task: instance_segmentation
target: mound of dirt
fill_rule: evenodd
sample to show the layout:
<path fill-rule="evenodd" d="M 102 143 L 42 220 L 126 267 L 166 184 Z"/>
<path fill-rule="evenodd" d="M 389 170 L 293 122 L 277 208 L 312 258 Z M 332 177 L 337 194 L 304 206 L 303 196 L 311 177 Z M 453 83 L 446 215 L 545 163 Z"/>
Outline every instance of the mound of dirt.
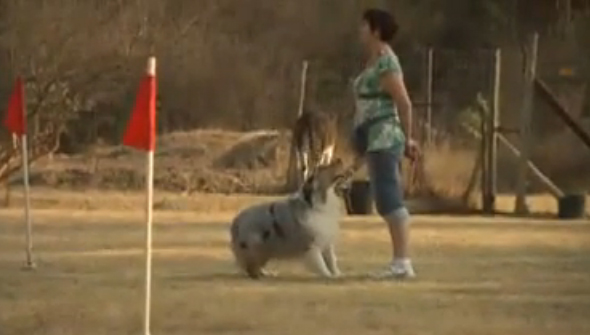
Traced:
<path fill-rule="evenodd" d="M 274 193 L 282 191 L 284 181 L 285 163 L 288 159 L 289 136 L 274 130 L 255 131 L 246 133 L 216 130 L 199 130 L 188 132 L 177 132 L 163 136 L 158 140 L 155 155 L 154 188 L 162 190 L 187 193 L 198 192 L 225 193 Z M 141 190 L 145 185 L 145 154 L 126 147 L 118 146 L 100 148 L 83 155 L 56 155 L 51 159 L 40 160 L 31 169 L 31 185 L 44 186 L 61 189 L 80 189 Z M 21 179 L 17 176 L 12 182 L 19 183 Z"/>
<path fill-rule="evenodd" d="M 279 140 L 279 132 L 275 131 L 271 132 L 265 131 L 245 134 L 235 145 L 213 162 L 214 168 L 227 169 L 246 169 L 251 170 L 253 169 L 268 168 L 276 164 L 277 160 Z"/>

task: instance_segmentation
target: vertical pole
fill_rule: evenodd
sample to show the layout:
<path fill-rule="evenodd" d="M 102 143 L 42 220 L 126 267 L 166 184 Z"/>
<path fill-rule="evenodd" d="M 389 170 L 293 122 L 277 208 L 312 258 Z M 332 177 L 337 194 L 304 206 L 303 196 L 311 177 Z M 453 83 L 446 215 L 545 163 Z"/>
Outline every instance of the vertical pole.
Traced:
<path fill-rule="evenodd" d="M 495 204 L 497 188 L 497 150 L 498 144 L 497 133 L 500 121 L 499 104 L 500 100 L 501 60 L 501 51 L 499 48 L 494 51 L 493 57 L 494 61 L 493 86 L 492 97 L 492 104 L 488 119 L 488 125 L 487 130 L 488 134 L 487 145 L 487 170 L 488 178 L 487 195 L 483 208 L 485 214 L 493 214 L 495 210 Z"/>
<path fill-rule="evenodd" d="M 569 34 L 572 30 L 572 1 L 570 0 L 565 0 L 565 23 L 564 21 L 565 26 L 565 30 L 566 34 Z"/>
<path fill-rule="evenodd" d="M 429 48 L 427 52 L 427 81 L 426 104 L 426 123 L 425 121 L 426 129 L 426 145 L 431 147 L 432 141 L 432 114 L 433 92 L 433 86 L 434 52 L 433 48 Z"/>
<path fill-rule="evenodd" d="M 144 335 L 150 335 L 151 307 L 151 295 L 152 263 L 152 237 L 153 215 L 153 186 L 154 164 L 154 151 L 149 151 L 147 155 L 146 188 L 147 188 L 146 205 L 146 254 L 145 252 L 146 259 L 145 292 L 144 328 Z"/>
<path fill-rule="evenodd" d="M 497 167 L 498 137 L 498 133 L 500 126 L 500 101 L 501 79 L 501 49 L 499 48 L 495 50 L 494 58 L 495 62 L 494 66 L 493 103 L 491 114 L 492 120 L 491 130 L 492 135 L 491 138 L 492 141 L 490 145 L 490 175 L 491 207 L 491 211 L 495 212 L 497 191 Z"/>
<path fill-rule="evenodd" d="M 152 148 L 147 153 L 146 176 L 146 228 L 145 255 L 146 259 L 145 276 L 145 293 L 144 326 L 144 335 L 150 335 L 151 317 L 151 297 L 152 275 L 152 237 L 153 215 L 153 198 L 154 188 L 153 184 L 154 176 L 154 149 Z M 156 61 L 155 57 L 148 58 L 147 75 L 156 77 Z M 157 92 L 150 92 L 150 94 L 154 94 Z"/>
<path fill-rule="evenodd" d="M 289 159 L 287 169 L 286 177 L 287 183 L 286 187 L 289 191 L 295 183 L 299 187 L 301 180 L 300 172 L 299 161 L 295 161 L 295 157 L 296 153 L 294 149 L 294 139 L 291 139 L 291 145 Z M 300 91 L 298 107 L 297 112 L 297 119 L 300 118 L 303 113 L 305 102 L 305 98 L 307 79 L 308 65 L 308 61 L 304 60 L 302 64 L 301 74 L 300 79 Z"/>
<path fill-rule="evenodd" d="M 32 252 L 33 247 L 32 234 L 32 225 L 30 213 L 30 194 L 29 171 L 29 163 L 28 152 L 27 135 L 23 134 L 21 138 L 22 157 L 23 171 L 23 178 L 25 198 L 25 212 L 26 234 L 26 260 L 25 269 L 33 269 L 35 266 L 33 259 Z"/>
<path fill-rule="evenodd" d="M 526 57 L 525 69 L 524 88 L 521 113 L 520 118 L 520 151 L 519 170 L 517 184 L 517 191 L 515 203 L 515 213 L 521 215 L 528 214 L 529 210 L 526 201 L 526 191 L 528 180 L 528 163 L 530 156 L 532 136 L 531 132 L 532 114 L 534 99 L 533 91 L 534 87 L 534 82 L 536 74 L 538 47 L 538 33 L 534 33 L 531 38 Z"/>
<path fill-rule="evenodd" d="M 300 95 L 298 109 L 298 117 L 300 117 L 303 112 L 305 99 L 306 87 L 307 80 L 308 62 L 306 59 L 303 63 L 301 75 L 300 91 Z"/>
<path fill-rule="evenodd" d="M 482 135 L 480 141 L 480 146 L 479 158 L 481 161 L 481 175 L 480 173 L 481 196 L 482 208 L 484 212 L 487 208 L 487 198 L 489 193 L 488 176 L 489 172 L 488 155 L 488 141 L 489 133 L 488 129 L 489 109 L 488 104 L 481 93 L 479 93 L 477 98 L 480 114 L 480 131 Z"/>

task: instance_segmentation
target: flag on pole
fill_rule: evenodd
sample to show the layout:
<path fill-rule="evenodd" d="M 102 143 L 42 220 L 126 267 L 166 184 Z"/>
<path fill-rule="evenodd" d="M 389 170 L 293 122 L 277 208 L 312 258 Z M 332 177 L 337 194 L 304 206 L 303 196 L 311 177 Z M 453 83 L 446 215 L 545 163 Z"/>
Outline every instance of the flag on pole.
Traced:
<path fill-rule="evenodd" d="M 153 197 L 154 155 L 156 135 L 156 57 L 149 57 L 146 74 L 141 83 L 137 94 L 135 103 L 130 120 L 123 138 L 123 144 L 147 152 L 146 175 L 146 221 L 145 262 L 145 289 L 144 312 L 144 335 L 150 335 L 151 303 L 152 252 Z"/>
<path fill-rule="evenodd" d="M 24 83 L 20 76 L 16 79 L 14 88 L 10 98 L 4 120 L 5 127 L 12 133 L 20 137 L 21 150 L 23 174 L 23 182 L 25 197 L 25 205 L 26 243 L 26 262 L 25 269 L 33 269 L 35 266 L 33 259 L 32 225 L 30 213 L 30 197 L 28 152 L 27 137 L 26 106 Z"/>
<path fill-rule="evenodd" d="M 24 85 L 22 80 L 19 75 L 16 80 L 8 105 L 4 120 L 4 125 L 10 132 L 19 136 L 26 134 L 25 100 L 24 93 Z"/>
<path fill-rule="evenodd" d="M 132 114 L 123 139 L 123 144 L 144 151 L 152 151 L 155 149 L 156 127 L 156 89 L 155 66 L 155 59 L 154 61 L 154 72 L 152 73 L 148 65 L 148 70 L 145 76 L 142 80 L 140 84 Z"/>

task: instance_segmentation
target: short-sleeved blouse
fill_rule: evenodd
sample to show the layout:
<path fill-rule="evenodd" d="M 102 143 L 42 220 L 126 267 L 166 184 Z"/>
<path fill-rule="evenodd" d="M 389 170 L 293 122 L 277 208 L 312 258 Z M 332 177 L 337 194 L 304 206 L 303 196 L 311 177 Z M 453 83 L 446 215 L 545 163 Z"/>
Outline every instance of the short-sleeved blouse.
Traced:
<path fill-rule="evenodd" d="M 373 151 L 387 149 L 392 149 L 401 153 L 404 148 L 406 139 L 401 126 L 396 105 L 390 95 L 381 88 L 380 81 L 380 76 L 388 71 L 398 74 L 403 75 L 399 60 L 397 56 L 392 50 L 388 48 L 382 54 L 373 64 L 365 68 L 354 81 L 354 89 L 356 104 L 356 110 L 354 124 L 357 126 L 376 117 L 383 117 L 384 115 L 393 114 L 393 117 L 384 119 L 378 122 L 371 127 L 368 133 L 368 142 L 367 151 Z"/>

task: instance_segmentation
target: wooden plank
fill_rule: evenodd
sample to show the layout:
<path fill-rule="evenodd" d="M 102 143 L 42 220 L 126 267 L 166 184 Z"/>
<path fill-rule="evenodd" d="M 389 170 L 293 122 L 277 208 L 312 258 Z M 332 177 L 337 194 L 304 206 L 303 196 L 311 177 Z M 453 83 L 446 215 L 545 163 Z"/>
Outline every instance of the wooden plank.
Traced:
<path fill-rule="evenodd" d="M 563 197 L 564 195 L 563 191 L 552 182 L 549 177 L 542 173 L 540 169 L 529 160 L 528 160 L 526 165 L 529 170 L 536 176 L 539 182 L 541 182 L 554 197 L 559 198 Z M 506 138 L 502 135 L 499 136 L 500 143 L 504 144 L 517 158 L 520 158 L 521 154 L 517 148 Z"/>
<path fill-rule="evenodd" d="M 541 182 L 554 197 L 559 198 L 564 196 L 563 191 L 548 178 L 534 163 L 529 160 L 527 164 L 528 169 L 532 172 L 539 182 Z M 503 144 L 516 158 L 520 158 L 521 154 L 517 147 L 510 142 L 504 135 L 498 134 L 499 143 Z M 466 129 L 468 133 L 475 137 L 477 139 L 481 139 L 482 137 L 481 133 L 471 126 L 466 124 L 461 125 Z"/>
<path fill-rule="evenodd" d="M 573 132 L 586 146 L 586 147 L 590 149 L 590 136 L 573 118 L 564 106 L 560 103 L 558 99 L 550 90 L 546 83 L 539 78 L 535 78 L 535 91 L 542 99 L 548 103 L 551 108 L 557 115 Z"/>

